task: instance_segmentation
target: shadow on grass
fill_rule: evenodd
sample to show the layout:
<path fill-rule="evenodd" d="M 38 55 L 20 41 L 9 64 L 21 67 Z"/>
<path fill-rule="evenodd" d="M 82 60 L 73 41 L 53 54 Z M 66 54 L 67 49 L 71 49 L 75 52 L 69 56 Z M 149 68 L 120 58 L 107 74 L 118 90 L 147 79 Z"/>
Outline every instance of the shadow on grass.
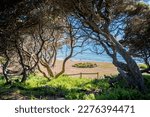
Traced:
<path fill-rule="evenodd" d="M 77 99 L 84 100 L 110 100 L 135 100 L 146 99 L 150 99 L 150 75 L 144 75 L 145 79 L 145 83 L 148 89 L 147 93 L 145 95 L 141 94 L 138 90 L 134 89 L 130 89 L 128 88 L 122 87 L 122 82 L 115 85 L 115 87 L 110 87 L 108 83 L 108 79 L 96 79 L 92 80 L 86 79 L 77 79 L 59 78 L 59 79 L 48 82 L 41 80 L 41 84 L 37 81 L 35 81 L 35 76 L 34 79 L 34 86 L 30 86 L 30 82 L 32 85 L 33 81 L 32 79 L 27 84 L 23 84 L 15 82 L 13 84 L 9 85 L 4 85 L 4 81 L 0 78 L 0 99 L 13 100 L 34 100 L 38 99 L 51 100 L 62 100 L 66 99 L 71 100 Z M 37 82 L 39 85 L 35 84 L 35 82 Z"/>
<path fill-rule="evenodd" d="M 65 99 L 63 98 L 63 94 L 60 90 L 59 92 L 55 89 L 51 87 L 44 87 L 30 88 L 26 88 L 21 84 L 19 87 L 18 84 L 14 84 L 10 86 L 0 86 L 0 99 L 11 100 L 29 100 L 44 99 L 52 100 L 61 99 Z"/>
<path fill-rule="evenodd" d="M 52 100 L 61 99 L 59 100 L 68 99 L 95 99 L 94 96 L 95 94 L 99 94 L 101 90 L 100 89 L 98 83 L 99 85 L 100 80 L 90 80 L 90 81 L 83 83 L 77 83 L 76 86 L 74 86 L 70 88 L 67 85 L 66 87 L 63 85 L 50 86 L 46 84 L 42 86 L 38 87 L 30 87 L 25 84 L 18 83 L 14 83 L 10 85 L 5 85 L 1 83 L 0 86 L 0 99 L 13 100 L 32 99 L 45 99 Z M 101 83 L 102 85 L 102 82 Z"/>

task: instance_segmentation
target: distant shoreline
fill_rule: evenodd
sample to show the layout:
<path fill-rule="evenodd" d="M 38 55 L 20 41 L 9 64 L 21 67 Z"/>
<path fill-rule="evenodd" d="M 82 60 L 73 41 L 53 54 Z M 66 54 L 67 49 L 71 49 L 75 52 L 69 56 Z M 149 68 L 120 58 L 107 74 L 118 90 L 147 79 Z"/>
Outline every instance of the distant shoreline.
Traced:
<path fill-rule="evenodd" d="M 93 60 L 95 59 L 91 60 L 85 59 L 87 60 L 82 59 L 70 58 L 71 61 L 75 61 L 88 62 L 101 62 L 112 63 L 112 60 L 108 59 L 106 61 L 100 60 Z M 143 64 L 143 62 L 136 58 L 133 59 L 135 60 L 137 64 Z M 61 58 L 58 57 L 57 60 L 61 60 L 61 61 L 65 59 Z M 121 59 L 121 61 L 122 61 L 122 60 Z"/>
<path fill-rule="evenodd" d="M 112 61 L 101 61 L 91 60 L 87 60 L 79 59 L 71 58 L 70 61 L 74 61 L 83 62 L 101 62 L 112 63 Z M 62 58 L 57 58 L 57 60 L 61 61 L 65 60 Z"/>

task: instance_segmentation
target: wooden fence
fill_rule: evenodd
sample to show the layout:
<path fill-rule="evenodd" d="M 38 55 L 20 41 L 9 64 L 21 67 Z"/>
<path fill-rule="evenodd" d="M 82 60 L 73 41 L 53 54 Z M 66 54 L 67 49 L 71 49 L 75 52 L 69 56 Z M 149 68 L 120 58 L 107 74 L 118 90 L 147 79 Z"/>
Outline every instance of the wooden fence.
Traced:
<path fill-rule="evenodd" d="M 99 77 L 99 73 L 98 72 L 96 73 L 83 73 L 71 74 L 64 74 L 70 76 L 74 76 L 79 75 L 81 79 L 83 76 L 84 75 L 96 75 L 97 80 Z"/>

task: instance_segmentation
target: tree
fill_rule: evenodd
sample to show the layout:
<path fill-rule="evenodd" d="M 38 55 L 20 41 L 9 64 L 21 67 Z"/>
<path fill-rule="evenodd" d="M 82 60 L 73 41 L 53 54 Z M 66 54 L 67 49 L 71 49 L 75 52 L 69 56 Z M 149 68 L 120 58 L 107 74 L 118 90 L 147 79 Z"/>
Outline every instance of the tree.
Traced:
<path fill-rule="evenodd" d="M 143 70 L 142 71 L 143 74 L 145 72 L 150 73 L 150 32 L 150 22 L 149 18 L 150 14 L 150 7 L 147 5 L 143 3 L 138 3 L 136 6 L 138 10 L 139 11 L 135 14 L 132 13 L 129 17 L 126 22 L 125 35 L 123 40 L 120 40 L 120 41 L 125 47 L 129 49 L 129 53 L 134 57 L 137 57 L 143 60 L 147 66 L 147 68 Z"/>
<path fill-rule="evenodd" d="M 136 63 L 133 59 L 123 47 L 121 43 L 119 43 L 117 39 L 110 33 L 111 24 L 117 17 L 122 16 L 122 11 L 124 15 L 125 14 L 124 10 L 127 11 L 128 9 L 132 9 L 133 5 L 137 2 L 136 1 L 130 0 L 103 0 L 97 0 L 93 1 L 89 0 L 71 0 L 73 1 L 67 0 L 62 1 L 58 0 L 52 0 L 54 5 L 59 6 L 60 9 L 64 12 L 70 14 L 68 15 L 73 14 L 76 18 L 80 20 L 85 27 L 90 29 L 97 34 L 97 38 L 95 38 L 95 41 L 99 42 L 103 47 L 107 53 L 113 60 L 113 64 L 117 67 L 121 77 L 125 79 L 128 83 L 129 86 L 137 87 L 139 90 L 143 91 L 145 90 L 144 81 L 141 73 Z M 124 60 L 124 62 L 122 62 L 117 58 L 117 54 L 120 54 Z"/>
<path fill-rule="evenodd" d="M 41 0 L 37 2 L 33 0 L 31 5 L 31 1 L 27 2 L 20 2 L 20 4 L 15 5 L 17 9 L 12 13 L 13 12 L 8 12 L 3 16 L 5 16 L 4 21 L 8 21 L 5 19 L 9 19 L 10 23 L 5 23 L 7 24 L 7 29 L 13 28 L 14 26 L 13 31 L 9 31 L 9 36 L 5 34 L 7 38 L 5 38 L 9 40 L 8 42 L 14 42 L 15 38 L 11 38 L 10 34 L 14 35 L 14 32 L 20 32 L 16 34 L 19 34 L 24 29 L 28 27 L 32 27 L 40 22 L 42 20 L 36 20 L 34 19 L 39 19 L 41 18 L 37 18 L 35 14 L 38 13 L 38 8 L 42 8 L 43 13 L 45 14 L 45 11 L 50 11 L 49 14 L 55 18 L 71 18 L 72 20 L 76 19 L 80 22 L 76 25 L 82 25 L 83 29 L 85 34 L 90 37 L 91 41 L 102 46 L 108 55 L 112 58 L 113 62 L 113 63 L 118 69 L 119 73 L 118 77 L 120 78 L 124 78 L 127 82 L 129 86 L 138 88 L 141 91 L 145 91 L 144 80 L 140 71 L 136 63 L 131 56 L 126 50 L 123 46 L 118 40 L 111 32 L 112 27 L 113 29 L 113 24 L 115 21 L 119 21 L 120 17 L 122 19 L 126 18 L 126 15 L 128 15 L 129 11 L 133 11 L 135 15 L 138 10 L 136 7 L 134 7 L 137 2 L 137 0 L 62 0 L 46 0 L 41 1 Z M 124 62 L 120 61 L 117 57 L 118 54 L 121 55 L 124 60 Z M 20 44 L 20 39 L 19 37 L 15 42 L 15 46 Z M 0 29 L 4 32 L 8 32 L 8 31 L 3 28 Z M 69 23 L 72 27 L 74 26 L 74 22 Z M 82 32 L 77 34 L 82 36 Z M 18 52 L 23 49 L 18 48 Z M 24 23 L 19 24 L 20 20 Z M 19 21 L 15 22 L 19 17 Z M 42 15 L 42 17 L 45 16 L 45 15 Z M 23 20 L 22 18 L 21 16 L 23 16 Z M 1 13 L 4 14 L 4 12 Z M 14 47 L 17 48 L 17 46 Z M 21 35 L 17 36 L 18 37 Z M 21 60 L 21 55 L 20 58 Z"/>
<path fill-rule="evenodd" d="M 13 53 L 19 58 L 18 61 L 22 67 L 23 71 L 22 73 L 23 77 L 22 78 L 22 82 L 24 82 L 27 77 L 27 71 L 32 69 L 28 69 L 29 66 L 25 65 L 25 61 L 26 55 L 24 49 L 23 51 L 23 46 L 24 40 L 21 35 L 25 35 L 25 30 L 27 30 L 30 28 L 28 27 L 33 27 L 39 23 L 40 15 L 38 16 L 35 14 L 44 2 L 44 0 L 42 1 L 36 1 L 20 0 L 12 1 L 8 0 L 4 0 L 2 1 L 1 1 L 0 18 L 0 56 L 3 56 L 6 60 L 6 61 L 3 65 L 3 73 L 7 83 L 8 81 L 8 77 L 7 68 L 12 57 L 11 54 Z M 42 45 L 41 47 L 37 53 L 36 55 L 38 56 L 42 48 Z M 31 68 L 33 69 L 36 65 L 39 62 L 37 61 L 35 65 Z"/>
<path fill-rule="evenodd" d="M 79 52 L 75 53 L 74 50 L 75 49 L 81 47 L 83 47 L 82 46 L 84 42 L 83 42 L 79 44 L 78 42 L 81 38 L 85 38 L 82 36 L 77 36 L 77 35 L 79 32 L 79 27 L 76 27 L 76 21 L 66 17 L 63 19 L 57 19 L 54 21 L 52 21 L 56 24 L 52 26 L 53 23 L 49 23 L 51 24 L 51 27 L 48 26 L 48 29 L 50 31 L 46 31 L 46 33 L 50 34 L 47 38 L 46 35 L 48 34 L 44 34 L 44 38 L 45 36 L 48 40 L 44 45 L 43 49 L 41 52 L 40 61 L 38 65 L 38 69 L 44 76 L 50 80 L 53 78 L 57 78 L 65 72 L 65 69 L 66 63 L 71 57 L 76 55 Z M 55 74 L 54 71 L 52 69 L 55 65 L 56 61 L 56 57 L 59 50 L 65 46 L 66 50 L 67 48 L 66 55 L 62 63 L 62 66 L 60 67 L 60 71 L 57 71 Z M 46 71 L 42 69 L 42 67 L 46 69 Z M 70 24 L 74 22 L 74 25 L 72 25 Z M 47 29 L 43 29 L 46 30 L 48 30 Z"/>

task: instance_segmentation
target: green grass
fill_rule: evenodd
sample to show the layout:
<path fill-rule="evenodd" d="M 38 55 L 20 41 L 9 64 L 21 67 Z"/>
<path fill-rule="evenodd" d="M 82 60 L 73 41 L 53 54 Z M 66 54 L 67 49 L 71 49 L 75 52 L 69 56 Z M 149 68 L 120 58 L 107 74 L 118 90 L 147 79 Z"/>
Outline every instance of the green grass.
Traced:
<path fill-rule="evenodd" d="M 2 76 L 0 76 L 0 86 L 2 86 L 4 84 L 4 80 Z"/>
<path fill-rule="evenodd" d="M 99 79 L 75 78 L 71 78 L 67 76 L 62 76 L 56 79 L 50 80 L 52 81 L 47 81 L 47 79 L 42 77 L 32 75 L 31 74 L 26 83 L 23 84 L 15 82 L 11 85 L 4 85 L 4 81 L 0 76 L 0 99 L 64 99 L 73 100 L 71 99 L 80 100 L 78 99 L 85 100 L 102 100 L 106 99 L 110 100 L 115 99 L 113 100 L 132 99 L 150 99 L 150 75 L 144 75 L 146 85 L 148 90 L 147 90 L 146 94 L 142 94 L 138 91 L 139 90 L 126 88 L 121 85 L 123 85 L 123 81 L 116 83 L 114 87 L 110 87 L 108 83 L 108 79 Z"/>

